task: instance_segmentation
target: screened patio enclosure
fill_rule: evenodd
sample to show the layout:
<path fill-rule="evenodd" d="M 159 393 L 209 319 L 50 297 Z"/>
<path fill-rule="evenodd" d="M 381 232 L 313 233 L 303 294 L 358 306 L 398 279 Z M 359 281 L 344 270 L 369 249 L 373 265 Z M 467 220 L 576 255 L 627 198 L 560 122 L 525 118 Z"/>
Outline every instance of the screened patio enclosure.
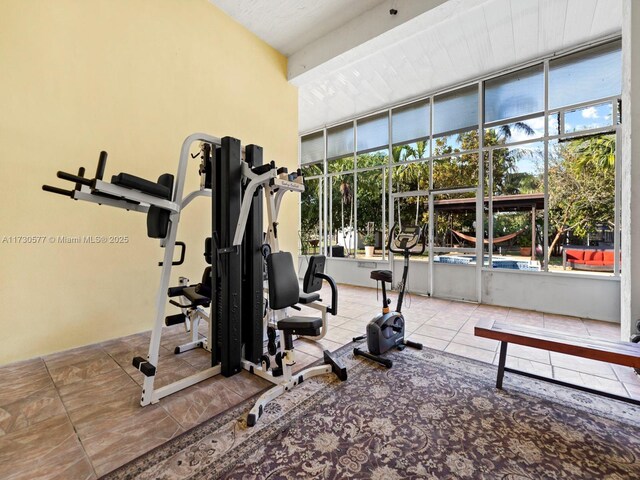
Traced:
<path fill-rule="evenodd" d="M 430 249 L 418 260 L 410 280 L 413 291 L 444 297 L 470 300 L 615 321 L 619 313 L 620 239 L 620 181 L 618 157 L 620 122 L 621 65 L 620 40 L 609 41 L 553 55 L 453 88 L 427 94 L 413 101 L 300 136 L 300 162 L 308 187 L 300 208 L 300 254 L 326 253 L 329 266 L 340 282 L 371 286 L 368 271 L 396 262 L 386 251 L 384 239 L 393 223 L 430 225 Z M 597 268 L 564 258 L 573 250 L 600 261 Z M 529 290 L 525 304 L 516 305 L 510 289 L 526 284 Z M 576 313 L 574 306 L 576 296 L 586 299 Z"/>

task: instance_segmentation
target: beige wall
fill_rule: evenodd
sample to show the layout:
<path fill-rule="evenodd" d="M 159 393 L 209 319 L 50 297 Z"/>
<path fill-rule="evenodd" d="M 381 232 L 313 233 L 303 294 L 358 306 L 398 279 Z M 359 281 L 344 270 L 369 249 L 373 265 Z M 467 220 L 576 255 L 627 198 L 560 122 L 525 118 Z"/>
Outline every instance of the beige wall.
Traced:
<path fill-rule="evenodd" d="M 41 191 L 42 183 L 61 185 L 54 175 L 57 170 L 73 172 L 83 165 L 92 176 L 100 149 L 108 150 L 107 176 L 123 171 L 154 180 L 161 172 L 175 173 L 181 141 L 197 130 L 219 136 L 229 135 L 264 146 L 266 159 L 291 167 L 297 164 L 297 91 L 286 82 L 286 59 L 204 0 L 3 0 L 0 4 L 0 282 L 0 364 L 40 355 L 150 329 L 160 270 L 157 264 L 162 255 L 158 241 L 147 238 L 144 215 L 80 202 Z M 184 212 L 178 237 L 190 246 L 186 264 L 174 272 L 174 283 L 180 274 L 198 280 L 204 267 L 203 243 L 210 226 L 209 201 L 202 199 Z M 125 245 L 49 244 L 48 237 L 60 235 L 126 235 L 131 240 Z M 283 206 L 280 231 L 297 232 L 298 199 L 291 193 Z M 44 244 L 8 244 L 12 236 L 39 235 L 47 237 Z M 296 250 L 296 234 L 289 234 L 282 242 L 283 249 Z M 186 189 L 196 189 L 199 180 L 194 162 Z"/>

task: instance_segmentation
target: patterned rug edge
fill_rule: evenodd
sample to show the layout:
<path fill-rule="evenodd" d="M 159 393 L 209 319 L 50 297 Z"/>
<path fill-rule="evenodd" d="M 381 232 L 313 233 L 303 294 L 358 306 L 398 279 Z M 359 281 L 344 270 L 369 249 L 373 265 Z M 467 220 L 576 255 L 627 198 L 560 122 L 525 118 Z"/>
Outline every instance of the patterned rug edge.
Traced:
<path fill-rule="evenodd" d="M 177 436 L 163 443 L 109 472 L 100 477 L 99 480 L 104 480 L 124 478 L 131 478 L 119 476 L 135 464 L 140 462 L 143 463 L 162 450 L 168 449 L 168 455 L 172 455 L 183 449 L 206 436 L 208 431 L 212 426 L 221 427 L 230 421 L 241 416 L 242 413 L 248 412 L 253 405 L 262 394 L 273 386 L 269 385 L 252 396 L 204 421 L 186 430 Z M 337 349 L 332 353 L 339 358 L 341 358 L 352 351 L 357 342 L 353 342 Z M 307 366 L 306 368 L 323 364 L 323 359 L 318 359 Z M 196 437 L 192 437 L 197 431 L 201 432 L 200 438 Z M 305 402 L 316 396 L 312 394 Z M 182 444 L 189 438 L 187 446 Z M 349 370 L 348 375 L 352 373 L 353 370 Z"/>

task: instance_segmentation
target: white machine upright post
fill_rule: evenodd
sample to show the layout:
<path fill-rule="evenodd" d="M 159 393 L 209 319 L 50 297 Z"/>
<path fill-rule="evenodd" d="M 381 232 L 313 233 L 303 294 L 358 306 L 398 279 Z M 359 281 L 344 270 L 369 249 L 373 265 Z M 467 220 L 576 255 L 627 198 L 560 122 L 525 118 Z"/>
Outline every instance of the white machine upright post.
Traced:
<path fill-rule="evenodd" d="M 178 226 L 180 217 L 180 208 L 176 213 L 172 213 L 170 217 L 170 227 L 167 237 L 161 243 L 165 248 L 162 270 L 156 300 L 156 313 L 152 330 L 148 356 L 148 361 L 154 366 L 158 365 L 159 352 L 167 299 L 167 292 L 170 280 Z M 145 376 L 141 400 L 141 405 L 145 406 L 151 403 L 155 403 L 165 396 L 193 385 L 207 378 L 217 375 L 220 371 L 220 366 L 216 366 L 158 389 L 153 388 L 156 375 Z M 216 146 L 221 144 L 220 139 L 203 133 L 196 133 L 186 138 L 182 145 L 173 198 L 181 207 L 187 168 L 189 162 L 191 145 L 195 142 L 206 142 Z M 193 195 L 189 195 L 183 200 L 187 205 L 193 199 Z"/>

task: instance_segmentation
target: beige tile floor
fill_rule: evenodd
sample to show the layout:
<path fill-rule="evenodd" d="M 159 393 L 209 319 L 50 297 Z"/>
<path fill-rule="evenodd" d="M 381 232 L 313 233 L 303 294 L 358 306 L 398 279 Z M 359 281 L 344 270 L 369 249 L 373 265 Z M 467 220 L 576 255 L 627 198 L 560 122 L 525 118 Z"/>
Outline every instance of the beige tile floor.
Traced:
<path fill-rule="evenodd" d="M 245 373 L 229 378 L 213 378 L 164 399 L 158 404 L 142 408 L 139 404 L 142 375 L 130 366 L 133 356 L 145 356 L 150 333 L 142 333 L 52 355 L 0 367 L 0 478 L 8 480 L 45 478 L 88 479 L 99 477 L 251 396 L 267 386 L 267 382 Z M 426 298 L 414 295 L 408 298 L 404 308 L 409 338 L 421 342 L 427 347 L 491 363 L 497 364 L 497 341 L 473 337 L 473 328 L 478 320 L 487 318 L 563 331 L 583 336 L 618 339 L 620 326 L 603 322 L 536 312 Z M 525 370 L 635 398 L 640 398 L 640 379 L 631 369 L 513 345 L 509 347 L 508 365 Z M 321 357 L 323 348 L 335 350 L 363 332 L 369 319 L 380 311 L 374 289 L 340 286 L 339 315 L 330 318 L 330 330 L 320 343 L 296 340 L 298 368 L 302 368 Z M 174 356 L 173 346 L 185 342 L 186 335 L 177 326 L 166 329 L 163 336 L 157 384 L 162 385 L 207 367 L 208 356 L 201 350 Z M 302 314 L 314 315 L 312 310 L 304 308 Z"/>

